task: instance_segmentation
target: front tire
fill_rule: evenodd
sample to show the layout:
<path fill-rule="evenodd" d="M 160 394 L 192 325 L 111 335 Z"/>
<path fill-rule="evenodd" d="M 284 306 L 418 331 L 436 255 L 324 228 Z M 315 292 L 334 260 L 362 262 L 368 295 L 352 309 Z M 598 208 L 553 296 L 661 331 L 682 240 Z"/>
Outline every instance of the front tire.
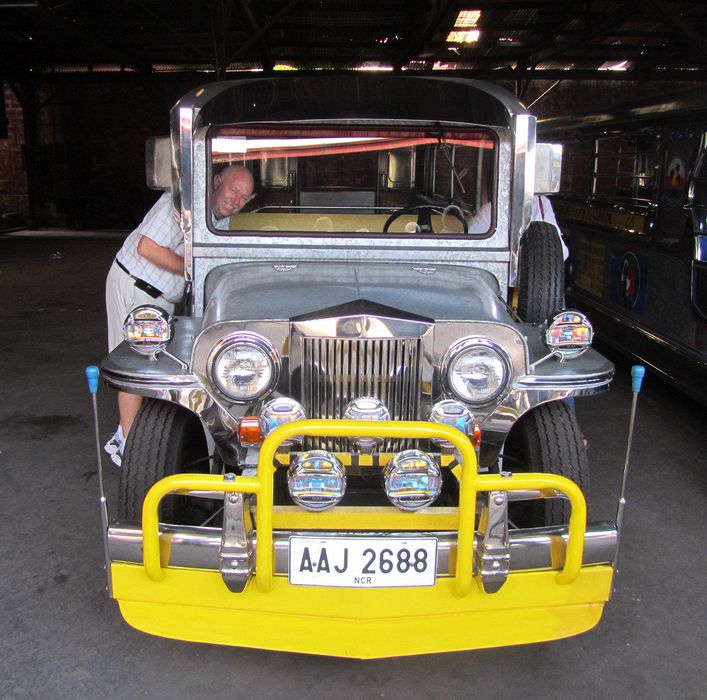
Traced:
<path fill-rule="evenodd" d="M 557 401 L 542 405 L 523 415 L 513 428 L 505 444 L 503 461 L 504 469 L 514 472 L 543 472 L 567 477 L 580 487 L 589 507 L 589 466 L 581 432 L 574 413 L 564 401 Z M 508 516 L 517 527 L 532 527 L 562 525 L 569 522 L 571 508 L 568 500 L 559 498 L 510 503 Z"/>
<path fill-rule="evenodd" d="M 168 475 L 186 472 L 208 473 L 209 467 L 207 444 L 201 423 L 195 415 L 175 404 L 151 399 L 145 399 L 135 419 L 127 440 L 123 457 L 118 502 L 118 518 L 133 521 L 141 521 L 143 500 L 150 487 L 159 480 Z M 195 513 L 194 503 L 197 499 L 180 496 L 166 496 L 160 507 L 160 521 L 173 523 L 199 520 L 199 515 Z"/>

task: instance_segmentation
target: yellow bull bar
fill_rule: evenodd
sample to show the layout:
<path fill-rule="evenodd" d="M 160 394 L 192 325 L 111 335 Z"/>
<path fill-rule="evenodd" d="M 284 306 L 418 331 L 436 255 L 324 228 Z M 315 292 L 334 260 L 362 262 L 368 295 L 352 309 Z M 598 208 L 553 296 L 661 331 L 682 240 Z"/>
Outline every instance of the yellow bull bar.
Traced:
<path fill-rule="evenodd" d="M 563 568 L 555 575 L 556 584 L 569 584 L 576 580 L 581 571 L 586 519 L 586 504 L 582 492 L 574 482 L 562 476 L 540 473 L 531 473 L 509 476 L 478 474 L 475 450 L 468 438 L 451 426 L 414 421 L 404 422 L 375 422 L 335 420 L 306 420 L 286 424 L 273 431 L 264 441 L 260 451 L 256 477 L 239 476 L 233 481 L 226 481 L 222 475 L 179 474 L 164 478 L 152 486 L 144 499 L 142 515 L 143 561 L 146 575 L 153 581 L 163 581 L 165 573 L 160 561 L 158 506 L 163 497 L 172 492 L 203 491 L 255 494 L 258 500 L 257 546 L 255 556 L 255 578 L 258 591 L 269 592 L 273 587 L 273 526 L 274 460 L 277 449 L 284 440 L 297 435 L 332 437 L 371 437 L 419 439 L 440 438 L 454 444 L 461 457 L 461 465 L 457 557 L 452 592 L 457 597 L 464 597 L 471 591 L 473 577 L 473 549 L 477 492 L 526 490 L 557 491 L 567 496 L 571 505 L 568 540 Z"/>

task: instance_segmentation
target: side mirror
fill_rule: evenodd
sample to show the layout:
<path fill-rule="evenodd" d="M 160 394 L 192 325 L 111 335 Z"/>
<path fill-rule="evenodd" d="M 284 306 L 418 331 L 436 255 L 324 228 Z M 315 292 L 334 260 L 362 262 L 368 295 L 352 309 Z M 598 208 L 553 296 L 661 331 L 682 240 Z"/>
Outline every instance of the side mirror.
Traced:
<path fill-rule="evenodd" d="M 560 187 L 562 160 L 562 144 L 536 143 L 535 170 L 535 179 L 534 194 L 549 194 L 558 192 Z"/>
<path fill-rule="evenodd" d="M 172 154 L 170 137 L 152 137 L 146 141 L 146 183 L 149 188 L 159 190 L 171 190 L 171 172 Z"/>

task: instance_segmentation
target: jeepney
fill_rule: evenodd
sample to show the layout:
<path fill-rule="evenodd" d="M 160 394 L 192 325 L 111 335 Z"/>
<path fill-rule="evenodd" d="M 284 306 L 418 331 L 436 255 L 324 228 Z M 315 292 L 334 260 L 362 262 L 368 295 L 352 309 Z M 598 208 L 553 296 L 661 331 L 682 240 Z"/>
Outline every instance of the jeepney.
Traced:
<path fill-rule="evenodd" d="M 102 362 L 102 376 L 115 388 L 145 397 L 124 452 L 116 518 L 105 525 L 109 588 L 127 622 L 140 630 L 171 638 L 249 647 L 366 658 L 470 649 L 558 639 L 595 626 L 611 591 L 618 537 L 615 523 L 587 521 L 589 467 L 580 429 L 567 399 L 605 391 L 612 379 L 613 365 L 591 348 L 592 327 L 583 313 L 563 308 L 563 263 L 557 231 L 542 222 L 530 222 L 535 160 L 535 119 L 507 91 L 472 80 L 399 76 L 307 74 L 212 83 L 189 93 L 173 107 L 166 153 L 156 141 L 147 163 L 150 184 L 169 189 L 185 236 L 185 273 L 190 291 L 182 313 L 172 318 L 156 306 L 139 307 L 125 320 L 125 341 Z M 223 227 L 215 227 L 210 208 L 214 175 L 233 163 L 251 169 L 256 196 Z M 474 215 L 490 206 L 490 222 L 479 230 Z"/>
<path fill-rule="evenodd" d="M 707 90 L 704 86 L 572 119 L 553 118 L 542 121 L 538 130 L 563 149 L 562 183 L 552 202 L 570 252 L 572 273 L 567 280 L 572 304 L 589 314 L 599 339 L 648 365 L 656 374 L 701 403 L 707 406 Z"/>

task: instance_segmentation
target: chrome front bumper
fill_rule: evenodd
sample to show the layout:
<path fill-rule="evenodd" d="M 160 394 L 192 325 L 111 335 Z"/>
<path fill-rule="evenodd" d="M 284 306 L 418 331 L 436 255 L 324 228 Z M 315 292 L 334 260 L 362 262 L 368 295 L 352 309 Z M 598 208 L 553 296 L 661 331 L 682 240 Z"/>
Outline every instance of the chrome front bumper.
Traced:
<path fill-rule="evenodd" d="M 164 566 L 189 568 L 219 571 L 222 536 L 221 528 L 159 524 L 159 534 Z M 510 530 L 510 571 L 522 571 L 544 569 L 560 569 L 564 564 L 568 530 L 566 526 Z M 109 560 L 141 564 L 143 560 L 142 527 L 129 523 L 114 522 L 108 530 Z M 587 527 L 584 542 L 582 565 L 612 564 L 617 548 L 617 533 L 614 523 L 600 522 Z M 291 536 L 311 535 L 325 537 L 341 536 L 410 537 L 424 533 L 404 532 L 369 532 L 277 531 L 273 531 L 274 575 L 288 576 L 289 540 Z M 457 532 L 425 532 L 424 536 L 435 537 L 438 541 L 437 577 L 453 577 L 457 550 Z M 481 554 L 484 536 L 477 531 L 474 538 L 475 561 Z M 252 537 L 252 546 L 257 549 L 257 537 Z"/>

